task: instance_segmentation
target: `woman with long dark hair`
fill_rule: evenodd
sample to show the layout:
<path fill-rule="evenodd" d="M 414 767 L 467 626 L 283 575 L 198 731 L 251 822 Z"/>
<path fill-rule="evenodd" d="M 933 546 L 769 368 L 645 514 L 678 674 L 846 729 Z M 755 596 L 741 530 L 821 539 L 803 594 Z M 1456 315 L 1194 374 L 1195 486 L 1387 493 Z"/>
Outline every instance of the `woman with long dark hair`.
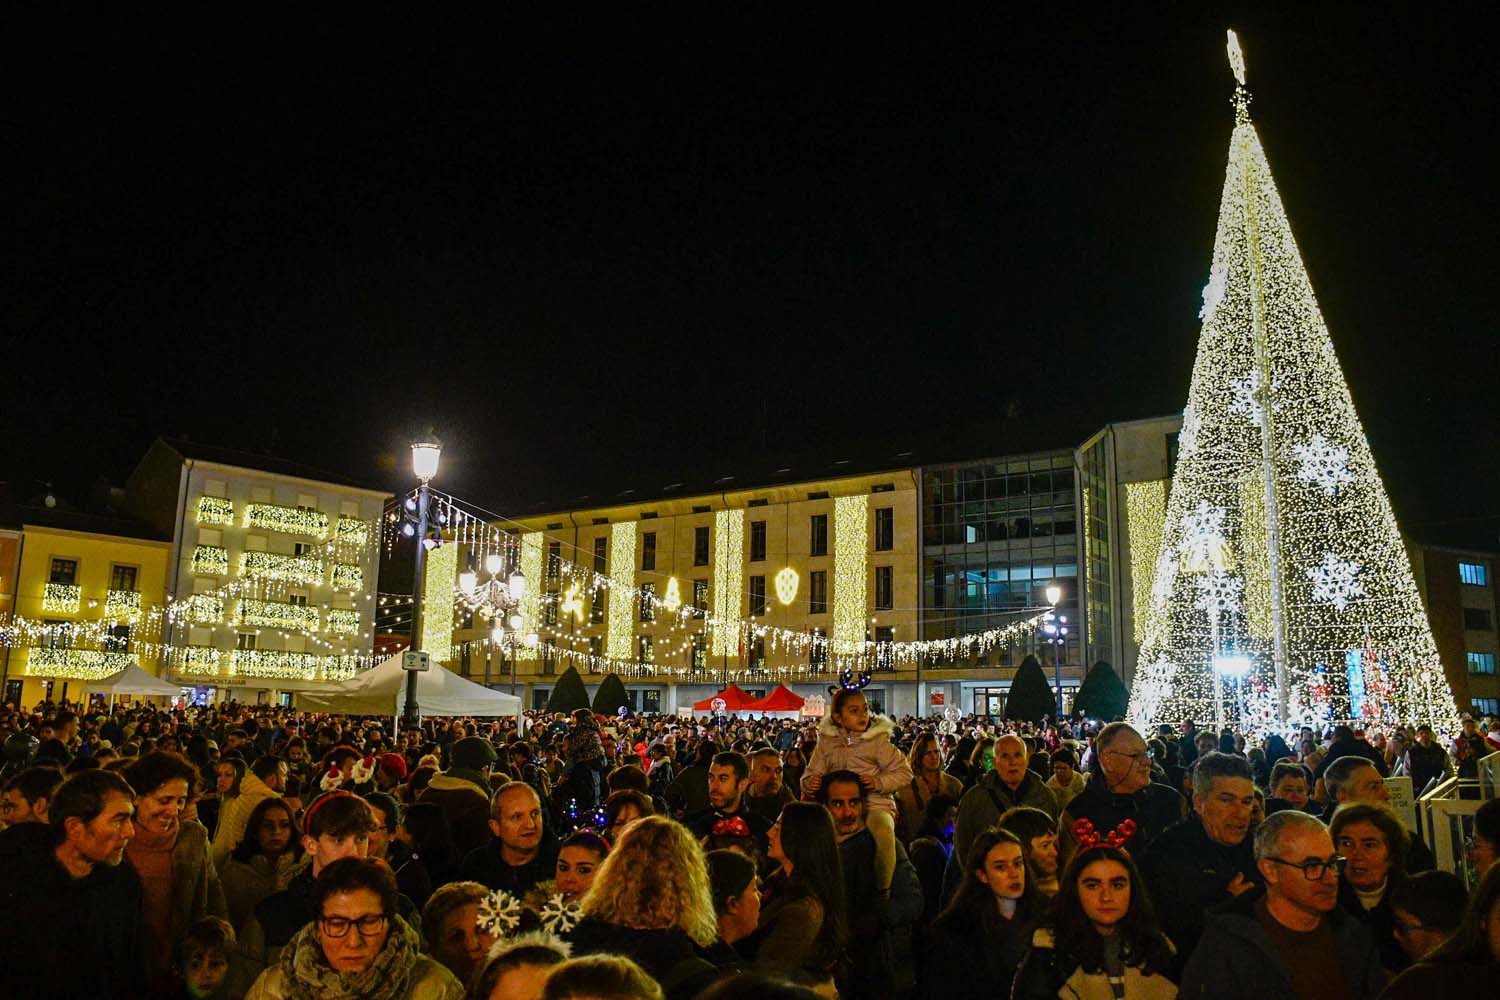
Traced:
<path fill-rule="evenodd" d="M 756 932 L 744 941 L 740 949 L 760 966 L 787 974 L 806 973 L 821 981 L 834 974 L 847 939 L 844 880 L 833 821 L 826 808 L 819 804 L 794 802 L 786 805 L 768 833 L 768 858 L 779 866 L 765 884 Z"/>
<path fill-rule="evenodd" d="M 230 853 L 220 873 L 231 925 L 241 927 L 256 905 L 272 893 L 285 889 L 302 854 L 302 847 L 292 808 L 284 799 L 273 798 L 260 801 L 250 813 L 243 837 Z"/>
<path fill-rule="evenodd" d="M 1171 1000 L 1177 996 L 1177 986 L 1167 977 L 1174 960 L 1173 948 L 1158 926 L 1147 891 L 1130 856 L 1118 847 L 1102 845 L 1082 849 L 1064 871 L 1051 916 L 1038 925 L 1014 981 L 1012 1000 L 1054 1000 L 1059 996 L 1128 997 L 1132 1000 Z"/>
<path fill-rule="evenodd" d="M 1009 995 L 1011 982 L 1025 952 L 1031 924 L 1046 905 L 1028 878 L 1021 839 L 1009 831 L 989 828 L 976 836 L 968 852 L 972 862 L 952 901 L 931 928 L 926 966 L 928 995 L 933 1000 L 988 1000 Z"/>
<path fill-rule="evenodd" d="M 454 842 L 447 817 L 440 806 L 433 803 L 417 802 L 406 808 L 394 837 L 403 847 L 396 862 L 398 878 L 408 866 L 418 866 L 426 873 L 428 886 L 437 887 L 459 879 L 459 871 L 462 859 Z M 405 877 L 410 881 L 421 882 L 415 870 Z"/>

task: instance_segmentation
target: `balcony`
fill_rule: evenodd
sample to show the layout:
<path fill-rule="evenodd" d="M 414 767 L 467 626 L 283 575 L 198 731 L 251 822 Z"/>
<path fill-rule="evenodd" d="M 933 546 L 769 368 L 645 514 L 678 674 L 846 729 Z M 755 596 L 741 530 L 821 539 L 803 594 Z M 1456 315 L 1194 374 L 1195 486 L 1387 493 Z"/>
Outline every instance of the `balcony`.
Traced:
<path fill-rule="evenodd" d="M 139 619 L 141 610 L 141 596 L 140 592 L 109 590 L 107 594 L 105 605 L 105 617 L 113 621 L 133 623 Z"/>
<path fill-rule="evenodd" d="M 196 519 L 197 524 L 203 526 L 230 526 L 233 522 L 233 506 L 231 502 L 223 498 L 211 496 L 201 496 L 198 505 Z"/>
<path fill-rule="evenodd" d="M 42 611 L 52 613 L 74 614 L 78 612 L 81 601 L 81 587 L 75 584 L 49 583 L 44 586 L 42 601 Z"/>
<path fill-rule="evenodd" d="M 188 675 L 197 675 L 218 677 L 224 652 L 214 647 L 200 646 L 189 646 L 182 651 L 175 668 L 177 673 Z"/>
<path fill-rule="evenodd" d="M 325 655 L 275 650 L 233 650 L 229 654 L 227 675 L 234 677 L 333 682 L 353 678 L 357 668 L 357 657 Z"/>
<path fill-rule="evenodd" d="M 62 679 L 97 680 L 110 676 L 129 665 L 131 658 L 129 653 L 59 648 L 34 647 L 28 650 L 25 673 L 30 676 Z"/>
<path fill-rule="evenodd" d="M 229 563 L 227 550 L 221 547 L 199 545 L 195 547 L 191 563 L 191 572 L 196 575 L 209 575 L 216 576 L 227 575 L 229 571 Z"/>
<path fill-rule="evenodd" d="M 222 596 L 211 593 L 193 595 L 185 600 L 188 607 L 187 613 L 187 621 L 192 624 L 209 625 L 223 624 L 225 617 L 225 608 Z"/>
<path fill-rule="evenodd" d="M 362 548 L 368 544 L 370 537 L 370 523 L 361 519 L 342 515 L 336 523 L 335 534 L 335 541 L 342 545 L 356 546 Z"/>
<path fill-rule="evenodd" d="M 239 603 L 236 618 L 237 624 L 268 627 L 288 631 L 312 632 L 318 630 L 320 622 L 320 613 L 316 607 L 283 602 L 265 601 L 242 598 Z"/>
<path fill-rule="evenodd" d="M 263 503 L 253 503 L 246 506 L 243 521 L 243 527 L 288 534 L 308 536 L 320 539 L 327 537 L 329 528 L 329 516 L 321 511 Z"/>
<path fill-rule="evenodd" d="M 300 584 L 317 585 L 323 581 L 323 560 L 312 556 L 297 556 L 261 551 L 247 551 L 241 554 L 240 569 L 241 575 L 254 577 L 264 580 L 274 580 Z"/>
<path fill-rule="evenodd" d="M 339 563 L 334 565 L 332 572 L 332 587 L 337 590 L 353 593 L 359 592 L 362 588 L 363 570 L 360 565 Z"/>
<path fill-rule="evenodd" d="M 329 632 L 345 635 L 358 635 L 360 631 L 360 612 L 350 609 L 330 609 L 327 616 L 327 624 Z"/>

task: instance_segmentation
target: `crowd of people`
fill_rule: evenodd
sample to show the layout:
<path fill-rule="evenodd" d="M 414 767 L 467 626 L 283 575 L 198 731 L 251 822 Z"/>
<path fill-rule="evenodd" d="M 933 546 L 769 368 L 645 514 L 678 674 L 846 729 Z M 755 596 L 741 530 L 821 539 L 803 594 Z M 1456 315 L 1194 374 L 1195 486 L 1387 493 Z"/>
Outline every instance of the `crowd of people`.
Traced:
<path fill-rule="evenodd" d="M 1255 740 L 1185 725 L 1142 732 L 1123 722 L 1031 726 L 992 719 L 883 718 L 858 689 L 837 690 L 820 720 L 528 713 L 526 721 L 441 719 L 393 736 L 388 720 L 306 714 L 274 706 L 0 708 L 5 761 L 0 802 L 0 970 L 7 996 L 99 998 L 367 998 L 371 1000 L 878 997 L 913 999 L 1195 997 L 1403 998 L 1482 987 L 1500 971 L 1500 799 L 1477 803 L 1461 874 L 1436 869 L 1432 850 L 1391 807 L 1385 777 L 1409 776 L 1417 792 L 1450 775 L 1469 778 L 1500 743 L 1495 720 L 1467 720 L 1448 746 L 1426 725 L 1367 734 L 1345 726 Z"/>

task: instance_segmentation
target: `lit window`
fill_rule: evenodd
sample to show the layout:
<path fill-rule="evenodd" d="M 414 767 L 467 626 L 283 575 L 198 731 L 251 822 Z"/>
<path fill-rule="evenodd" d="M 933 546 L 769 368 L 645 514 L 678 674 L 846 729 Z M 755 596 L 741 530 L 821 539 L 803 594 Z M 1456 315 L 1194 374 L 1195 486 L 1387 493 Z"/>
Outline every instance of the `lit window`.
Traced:
<path fill-rule="evenodd" d="M 1496 674 L 1496 660 L 1494 652 L 1485 652 L 1467 651 L 1467 658 L 1468 672 L 1475 674 Z"/>
<path fill-rule="evenodd" d="M 1461 583 L 1478 586 L 1488 586 L 1487 566 L 1483 564 L 1478 564 L 1459 562 Z"/>

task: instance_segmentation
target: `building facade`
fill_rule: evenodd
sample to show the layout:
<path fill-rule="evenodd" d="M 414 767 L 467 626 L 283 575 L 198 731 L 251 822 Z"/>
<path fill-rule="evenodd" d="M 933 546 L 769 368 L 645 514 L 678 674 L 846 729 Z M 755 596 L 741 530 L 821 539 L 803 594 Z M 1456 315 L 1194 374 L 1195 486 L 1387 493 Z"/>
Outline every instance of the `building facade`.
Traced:
<path fill-rule="evenodd" d="M 1500 657 L 1500 633 L 1497 629 L 1497 571 L 1500 567 L 1500 555 L 1492 552 L 1434 546 L 1408 545 L 1417 584 L 1422 596 L 1442 664 L 1460 711 L 1500 716 L 1500 675 L 1497 671 L 1497 661 Z"/>
<path fill-rule="evenodd" d="M 126 482 L 127 508 L 173 541 L 165 589 L 177 610 L 166 637 L 164 673 L 200 702 L 227 699 L 291 704 L 296 691 L 315 690 L 348 678 L 371 663 L 381 514 L 388 494 L 327 473 L 268 457 L 162 438 L 153 445 Z"/>

